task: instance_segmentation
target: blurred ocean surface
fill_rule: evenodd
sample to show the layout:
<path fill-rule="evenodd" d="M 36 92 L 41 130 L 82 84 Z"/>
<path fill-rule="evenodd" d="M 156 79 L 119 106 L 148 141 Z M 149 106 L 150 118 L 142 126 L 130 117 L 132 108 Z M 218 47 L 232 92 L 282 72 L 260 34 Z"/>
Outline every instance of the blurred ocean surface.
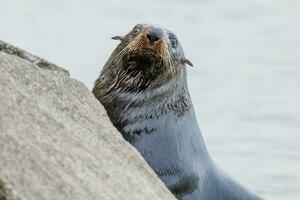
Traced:
<path fill-rule="evenodd" d="M 279 200 L 300 200 L 300 4 L 298 0 L 277 1 L 273 0 L 210 0 L 162 1 L 156 0 L 148 1 L 134 0 L 122 1 L 112 0 L 106 1 L 92 0 L 86 1 L 72 0 L 50 0 L 46 1 L 34 0 L 0 0 L 0 39 L 15 45 L 68 69 L 73 77 L 83 82 L 91 89 L 94 81 L 117 43 L 109 38 L 112 36 L 126 33 L 136 24 L 142 22 L 162 25 L 176 33 L 184 48 L 186 56 L 194 63 L 194 68 L 188 67 L 188 77 L 190 90 L 199 122 L 209 150 L 213 158 L 223 169 L 240 182 L 266 199 Z"/>

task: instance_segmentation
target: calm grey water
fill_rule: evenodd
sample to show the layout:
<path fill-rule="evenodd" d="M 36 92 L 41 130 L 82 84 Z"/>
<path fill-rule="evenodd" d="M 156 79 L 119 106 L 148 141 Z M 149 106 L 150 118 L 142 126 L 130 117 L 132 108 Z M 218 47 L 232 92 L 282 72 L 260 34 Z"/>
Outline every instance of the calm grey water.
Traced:
<path fill-rule="evenodd" d="M 233 177 L 266 199 L 279 200 L 295 200 L 300 199 L 300 63 L 300 1 L 296 0 L 277 1 L 273 0 L 188 0 L 184 1 L 158 0 L 145 1 L 137 0 L 119 1 L 115 0 L 105 1 L 93 0 L 87 1 L 63 0 L 0 0 L 0 39 L 16 45 L 68 69 L 73 77 L 84 82 L 90 89 L 104 63 L 118 42 L 108 39 L 112 36 L 125 33 L 137 23 L 143 22 L 162 25 L 175 32 L 181 41 L 187 56 L 196 66 L 188 69 L 189 83 L 191 93 L 199 122 L 210 152 L 217 163 Z"/>

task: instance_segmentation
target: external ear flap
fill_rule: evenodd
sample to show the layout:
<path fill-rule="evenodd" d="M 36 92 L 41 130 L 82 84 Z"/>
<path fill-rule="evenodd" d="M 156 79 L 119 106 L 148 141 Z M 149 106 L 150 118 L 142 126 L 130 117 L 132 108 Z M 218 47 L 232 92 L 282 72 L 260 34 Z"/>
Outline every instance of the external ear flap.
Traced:
<path fill-rule="evenodd" d="M 125 38 L 121 36 L 113 36 L 115 37 L 110 38 L 114 40 L 120 40 L 121 41 Z"/>
<path fill-rule="evenodd" d="M 182 60 L 182 64 L 183 63 L 187 64 L 193 67 L 193 63 L 192 65 L 191 61 L 187 60 L 189 59 L 183 58 Z"/>

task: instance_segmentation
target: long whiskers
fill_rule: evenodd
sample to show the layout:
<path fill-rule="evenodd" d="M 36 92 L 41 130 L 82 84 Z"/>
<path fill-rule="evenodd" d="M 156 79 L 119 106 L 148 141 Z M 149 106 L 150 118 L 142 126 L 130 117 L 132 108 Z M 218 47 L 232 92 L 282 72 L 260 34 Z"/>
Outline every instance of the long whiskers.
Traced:
<path fill-rule="evenodd" d="M 176 73 L 176 69 L 174 69 L 174 63 L 169 51 L 166 41 L 162 41 L 156 50 L 146 49 L 147 45 L 149 45 L 145 39 L 141 37 L 137 37 L 127 44 L 120 44 L 124 46 L 116 54 L 111 62 L 115 64 L 120 66 L 120 70 L 116 71 L 115 77 L 113 79 L 113 86 L 127 91 L 132 89 L 137 90 L 144 89 L 152 85 L 157 85 L 158 82 L 163 82 L 165 81 Z M 149 63 L 146 63 L 145 66 L 139 64 L 139 61 L 134 59 L 142 59 L 143 61 L 143 56 L 146 56 L 146 60 L 149 59 Z M 148 58 L 147 56 L 152 56 Z"/>

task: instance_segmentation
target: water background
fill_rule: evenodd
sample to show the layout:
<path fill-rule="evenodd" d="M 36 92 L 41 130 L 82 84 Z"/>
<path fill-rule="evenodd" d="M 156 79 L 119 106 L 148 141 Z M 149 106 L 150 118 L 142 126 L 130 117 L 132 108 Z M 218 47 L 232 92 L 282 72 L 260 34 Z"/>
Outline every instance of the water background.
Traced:
<path fill-rule="evenodd" d="M 126 34 L 136 23 L 149 23 L 162 25 L 175 32 L 182 43 L 186 55 L 194 64 L 194 68 L 188 67 L 188 83 L 200 126 L 212 157 L 224 170 L 244 185 L 267 199 L 278 200 L 300 200 L 300 54 L 300 1 L 296 0 L 277 1 L 273 0 L 181 0 L 154 0 L 148 1 L 134 0 L 122 1 L 112 0 L 108 1 L 90 0 L 85 1 L 73 0 L 0 0 L 0 39 L 27 50 L 69 70 L 72 77 L 85 83 L 90 90 L 103 65 L 118 42 L 110 40 L 111 36 Z"/>

